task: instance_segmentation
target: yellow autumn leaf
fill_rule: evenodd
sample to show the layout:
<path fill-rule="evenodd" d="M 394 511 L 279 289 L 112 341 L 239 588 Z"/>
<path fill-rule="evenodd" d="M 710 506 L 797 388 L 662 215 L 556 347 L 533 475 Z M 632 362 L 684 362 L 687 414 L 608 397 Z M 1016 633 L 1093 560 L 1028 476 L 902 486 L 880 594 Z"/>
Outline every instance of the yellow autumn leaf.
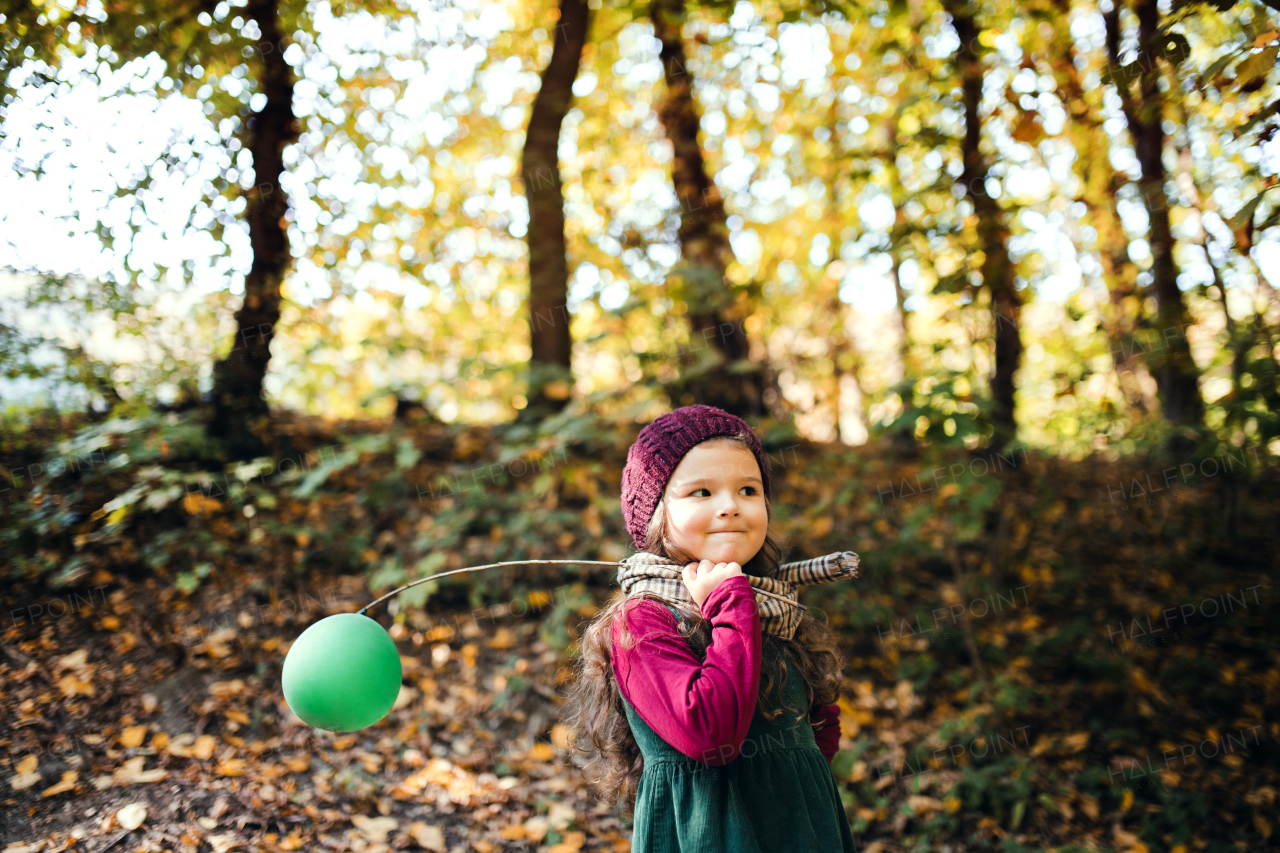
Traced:
<path fill-rule="evenodd" d="M 532 843 L 536 844 L 540 843 L 547 833 L 549 829 L 549 824 L 546 818 L 538 816 L 530 818 L 523 823 L 526 834 L 526 839 Z"/>
<path fill-rule="evenodd" d="M 567 833 L 562 841 L 549 848 L 548 853 L 578 853 L 582 848 L 585 843 L 586 838 L 585 833 L 580 831 Z"/>
<path fill-rule="evenodd" d="M 131 726 L 124 728 L 119 738 L 120 744 L 127 748 L 137 748 L 141 746 L 145 738 L 148 728 L 146 724 Z"/>
<path fill-rule="evenodd" d="M 536 761 L 548 761 L 555 757 L 555 748 L 550 744 L 543 742 L 538 742 L 530 749 L 526 755 L 528 759 Z"/>
<path fill-rule="evenodd" d="M 235 777 L 246 775 L 248 765 L 246 759 L 230 758 L 222 761 L 217 765 L 217 773 L 222 776 Z"/>
<path fill-rule="evenodd" d="M 505 627 L 501 627 L 496 631 L 494 635 L 488 642 L 489 647 L 498 650 L 503 650 L 513 648 L 517 643 L 517 638 L 514 632 Z"/>
<path fill-rule="evenodd" d="M 216 738 L 211 735 L 201 735 L 195 742 L 190 751 L 190 756 L 202 760 L 209 760 L 212 756 L 217 744 Z"/>
<path fill-rule="evenodd" d="M 72 770 L 68 770 L 63 773 L 60 782 L 46 789 L 42 793 L 42 797 L 49 797 L 64 792 L 73 790 L 78 780 L 78 771 Z"/>
<path fill-rule="evenodd" d="M 435 825 L 430 825 L 423 822 L 413 822 L 409 829 L 409 834 L 419 846 L 434 853 L 444 853 L 447 849 L 442 829 Z"/>
<path fill-rule="evenodd" d="M 137 756 L 128 760 L 113 772 L 111 779 L 113 785 L 122 787 L 136 784 L 156 782 L 165 779 L 168 775 L 168 771 L 163 769 L 142 770 L 146 756 Z"/>
<path fill-rule="evenodd" d="M 24 790 L 32 786 L 41 781 L 42 777 L 38 772 L 30 772 L 26 773 L 21 773 L 10 777 L 9 783 L 13 790 Z"/>
<path fill-rule="evenodd" d="M 25 774 L 32 773 L 38 767 L 38 758 L 33 754 L 28 754 L 22 759 L 15 768 L 19 774 Z"/>
<path fill-rule="evenodd" d="M 197 515 L 216 512 L 222 508 L 222 503 L 215 499 L 207 497 L 197 490 L 186 494 L 182 501 L 183 507 L 189 515 Z"/>
<path fill-rule="evenodd" d="M 380 844 L 385 842 L 388 833 L 399 828 L 399 821 L 390 817 L 376 817 L 372 818 L 361 815 L 352 815 L 351 821 L 370 841 Z"/>

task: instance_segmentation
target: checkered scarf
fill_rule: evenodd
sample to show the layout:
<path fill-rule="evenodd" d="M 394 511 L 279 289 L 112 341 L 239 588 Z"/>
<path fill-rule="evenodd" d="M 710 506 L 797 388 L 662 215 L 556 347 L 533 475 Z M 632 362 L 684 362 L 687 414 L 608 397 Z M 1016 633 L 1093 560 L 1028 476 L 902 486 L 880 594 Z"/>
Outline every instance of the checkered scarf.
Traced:
<path fill-rule="evenodd" d="M 843 551 L 804 561 L 788 563 L 780 566 L 774 578 L 745 575 L 753 589 L 782 596 L 786 602 L 757 592 L 755 596 L 763 633 L 777 636 L 788 640 L 792 638 L 806 608 L 797 601 L 797 587 L 856 577 L 860 558 L 855 552 Z M 621 561 L 617 579 L 626 597 L 637 597 L 645 593 L 651 593 L 674 605 L 680 604 L 698 610 L 683 580 L 682 566 L 666 558 L 642 550 Z"/>

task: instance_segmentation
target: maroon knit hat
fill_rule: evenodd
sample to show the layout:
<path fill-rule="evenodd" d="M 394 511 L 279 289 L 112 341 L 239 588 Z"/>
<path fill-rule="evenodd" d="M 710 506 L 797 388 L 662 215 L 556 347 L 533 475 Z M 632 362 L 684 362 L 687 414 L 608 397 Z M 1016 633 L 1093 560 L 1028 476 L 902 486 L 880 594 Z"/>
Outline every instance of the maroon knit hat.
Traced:
<path fill-rule="evenodd" d="M 761 443 L 748 424 L 737 416 L 713 406 L 698 404 L 680 408 L 659 417 L 641 430 L 635 442 L 630 448 L 622 476 L 622 510 L 627 527 L 638 549 L 643 550 L 647 529 L 672 473 L 689 450 L 707 439 L 746 430 L 749 442 L 760 468 L 764 494 L 771 500 L 769 465 Z"/>

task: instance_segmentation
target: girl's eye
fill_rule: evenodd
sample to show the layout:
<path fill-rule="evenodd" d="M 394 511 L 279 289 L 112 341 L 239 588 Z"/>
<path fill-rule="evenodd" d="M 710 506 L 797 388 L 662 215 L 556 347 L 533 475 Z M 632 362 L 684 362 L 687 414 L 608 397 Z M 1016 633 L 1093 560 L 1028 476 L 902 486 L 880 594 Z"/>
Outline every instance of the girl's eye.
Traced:
<path fill-rule="evenodd" d="M 708 489 L 704 487 L 700 487 L 694 490 L 693 494 L 696 495 L 697 492 L 703 491 L 707 491 L 710 497 L 710 493 Z M 753 496 L 756 492 L 755 487 L 751 486 L 746 486 L 745 489 L 750 489 Z"/>

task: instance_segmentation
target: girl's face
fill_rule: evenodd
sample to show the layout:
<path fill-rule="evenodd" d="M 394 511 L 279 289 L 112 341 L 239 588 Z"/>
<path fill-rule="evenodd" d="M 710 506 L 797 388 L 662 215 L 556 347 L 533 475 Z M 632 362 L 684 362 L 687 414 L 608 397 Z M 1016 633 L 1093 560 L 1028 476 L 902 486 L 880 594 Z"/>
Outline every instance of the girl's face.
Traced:
<path fill-rule="evenodd" d="M 673 473 L 664 492 L 669 541 L 700 560 L 746 564 L 761 549 L 766 537 L 768 518 L 760 469 L 754 454 L 739 445 L 708 445 L 704 443 L 694 447 L 685 455 Z"/>

